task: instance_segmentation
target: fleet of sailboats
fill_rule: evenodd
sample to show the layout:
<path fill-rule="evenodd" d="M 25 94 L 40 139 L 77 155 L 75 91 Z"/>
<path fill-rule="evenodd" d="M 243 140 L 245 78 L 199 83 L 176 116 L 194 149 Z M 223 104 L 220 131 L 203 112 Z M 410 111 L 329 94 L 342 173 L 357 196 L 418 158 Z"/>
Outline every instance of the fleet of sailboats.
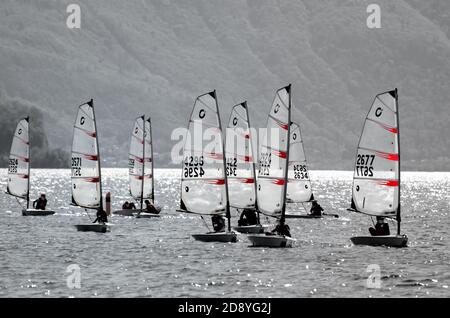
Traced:
<path fill-rule="evenodd" d="M 303 205 L 313 201 L 314 197 L 303 142 L 300 125 L 291 121 L 292 107 L 292 89 L 290 85 L 277 90 L 268 116 L 265 135 L 259 142 L 259 158 L 257 162 L 247 102 L 238 103 L 232 109 L 225 133 L 222 128 L 216 90 L 196 97 L 189 120 L 183 151 L 180 202 L 178 212 L 195 214 L 202 218 L 209 231 L 191 236 L 196 240 L 206 242 L 237 242 L 237 232 L 245 234 L 253 246 L 272 247 L 291 247 L 295 241 L 290 235 L 285 219 L 292 218 L 315 218 L 311 215 L 287 211 L 287 204 Z M 351 208 L 347 210 L 378 218 L 378 223 L 390 218 L 397 222 L 397 234 L 375 234 L 352 237 L 351 241 L 356 245 L 364 245 L 402 247 L 407 246 L 408 236 L 401 234 L 400 165 L 400 139 L 398 93 L 397 89 L 376 95 L 366 118 L 358 145 L 354 169 Z M 71 165 L 71 183 L 72 205 L 97 212 L 97 221 L 76 225 L 78 231 L 108 232 L 111 226 L 98 216 L 104 214 L 100 155 L 94 104 L 91 100 L 79 106 L 73 130 Z M 142 217 L 154 217 L 159 215 L 147 212 L 144 206 L 144 199 L 154 205 L 154 162 L 151 118 L 144 115 L 136 118 L 131 135 L 129 153 L 129 189 L 131 197 L 139 204 L 139 209 L 114 211 L 114 214 Z M 19 199 L 26 200 L 26 207 L 22 211 L 23 215 L 52 215 L 55 211 L 30 208 L 30 150 L 29 117 L 20 120 L 14 132 L 9 159 L 6 193 Z M 257 217 L 255 223 L 231 226 L 231 207 L 240 212 L 249 211 Z M 275 229 L 268 233 L 269 225 L 261 225 L 261 215 L 270 218 L 277 222 Z M 204 217 L 211 217 L 214 230 L 210 230 Z M 111 201 L 107 193 L 107 204 Z"/>

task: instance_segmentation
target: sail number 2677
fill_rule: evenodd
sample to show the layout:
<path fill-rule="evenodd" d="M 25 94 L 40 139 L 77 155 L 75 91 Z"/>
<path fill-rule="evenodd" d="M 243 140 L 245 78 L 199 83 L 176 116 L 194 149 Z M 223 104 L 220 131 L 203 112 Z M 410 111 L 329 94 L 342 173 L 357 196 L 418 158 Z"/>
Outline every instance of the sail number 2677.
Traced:
<path fill-rule="evenodd" d="M 369 155 L 359 154 L 357 155 L 356 170 L 357 176 L 372 177 L 373 177 L 373 164 L 375 157 L 375 155 Z"/>

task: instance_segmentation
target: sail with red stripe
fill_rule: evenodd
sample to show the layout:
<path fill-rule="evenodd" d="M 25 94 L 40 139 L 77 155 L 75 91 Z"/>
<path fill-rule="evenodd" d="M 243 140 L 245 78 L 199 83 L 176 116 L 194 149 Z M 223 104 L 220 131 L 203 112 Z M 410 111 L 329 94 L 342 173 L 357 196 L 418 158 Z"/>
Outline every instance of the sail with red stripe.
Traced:
<path fill-rule="evenodd" d="M 229 194 L 230 198 L 230 206 L 237 208 L 256 208 L 256 194 L 255 165 L 253 153 L 251 133 L 250 128 L 248 111 L 246 101 L 233 107 L 229 120 L 228 127 L 226 134 L 226 164 Z"/>
<path fill-rule="evenodd" d="M 295 123 L 291 123 L 290 140 L 289 163 L 287 193 L 287 203 L 299 203 L 308 202 L 313 199 L 313 195 L 307 162 L 304 149 L 300 126 Z"/>
<path fill-rule="evenodd" d="M 355 164 L 353 186 L 353 190 L 352 209 L 365 214 L 376 216 L 395 216 L 399 208 L 400 165 L 397 91 L 395 90 L 377 95 L 365 120 L 364 127 L 359 142 Z"/>
<path fill-rule="evenodd" d="M 78 112 L 74 126 L 73 135 L 71 162 L 72 173 L 71 177 L 72 185 L 72 204 L 86 208 L 96 209 L 102 207 L 101 184 L 100 159 L 98 146 L 96 122 L 92 99 L 91 101 L 79 106 Z"/>
<path fill-rule="evenodd" d="M 201 214 L 223 214 L 227 213 L 228 198 L 226 177 L 224 169 L 224 159 L 223 138 L 220 121 L 219 113 L 215 91 L 197 97 L 192 110 L 188 126 L 188 132 L 185 138 L 185 143 L 183 149 L 183 154 L 180 211 Z"/>
<path fill-rule="evenodd" d="M 291 102 L 290 93 L 290 86 L 277 90 L 268 118 L 265 134 L 260 142 L 260 151 L 257 193 L 258 206 L 259 210 L 266 214 L 273 215 L 279 215 L 283 212 L 285 208 L 287 172 L 287 163 L 289 147 L 290 115 Z"/>
<path fill-rule="evenodd" d="M 129 184 L 131 196 L 136 200 L 140 201 L 143 194 L 144 174 L 144 163 L 145 159 L 144 157 L 145 145 L 144 143 L 145 119 L 143 115 L 135 120 L 131 136 L 130 144 L 129 157 Z"/>
<path fill-rule="evenodd" d="M 29 118 L 25 118 L 20 120 L 16 127 L 14 134 L 10 151 L 8 170 L 7 193 L 13 196 L 24 199 L 28 199 L 29 195 L 30 162 L 30 151 L 29 128 Z"/>

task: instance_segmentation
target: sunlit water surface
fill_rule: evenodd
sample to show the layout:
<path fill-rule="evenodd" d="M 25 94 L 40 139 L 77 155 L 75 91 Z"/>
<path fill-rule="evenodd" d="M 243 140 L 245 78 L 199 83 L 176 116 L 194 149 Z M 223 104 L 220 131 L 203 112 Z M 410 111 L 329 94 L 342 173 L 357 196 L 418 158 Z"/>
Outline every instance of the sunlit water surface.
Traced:
<path fill-rule="evenodd" d="M 112 232 L 105 234 L 77 232 L 73 225 L 89 221 L 93 214 L 88 215 L 81 209 L 70 205 L 70 170 L 32 170 L 32 198 L 36 197 L 40 191 L 47 193 L 50 207 L 57 211 L 57 215 L 46 217 L 22 217 L 18 202 L 2 192 L 0 196 L 0 296 L 5 297 L 425 297 L 449 297 L 450 259 L 448 233 L 450 173 L 404 173 L 402 183 L 402 231 L 409 236 L 409 247 L 401 249 L 374 247 L 353 246 L 348 238 L 354 235 L 366 233 L 372 221 L 367 216 L 346 212 L 351 196 L 351 172 L 315 171 L 311 173 L 316 197 L 327 212 L 340 214 L 340 219 L 329 218 L 318 220 L 289 220 L 293 237 L 298 239 L 293 249 L 250 248 L 245 235 L 239 235 L 239 242 L 235 244 L 205 243 L 194 241 L 189 235 L 208 231 L 200 217 L 175 213 L 179 203 L 179 170 L 156 170 L 156 202 L 164 208 L 161 219 L 139 219 L 115 216 L 109 220 L 113 223 Z M 127 169 L 103 169 L 104 191 L 111 191 L 115 210 L 124 200 L 128 200 Z M 70 289 L 67 284 L 67 266 L 77 264 L 81 269 L 81 289 Z M 370 264 L 379 265 L 381 273 L 381 288 L 367 288 L 368 273 L 367 269 Z M 0 189 L 6 189 L 6 169 L 0 169 Z"/>

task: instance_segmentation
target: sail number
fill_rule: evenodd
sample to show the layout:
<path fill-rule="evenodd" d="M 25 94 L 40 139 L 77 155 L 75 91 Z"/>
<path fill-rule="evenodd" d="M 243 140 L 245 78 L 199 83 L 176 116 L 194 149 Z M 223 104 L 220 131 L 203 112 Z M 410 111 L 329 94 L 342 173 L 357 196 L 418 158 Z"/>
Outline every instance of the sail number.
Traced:
<path fill-rule="evenodd" d="M 17 173 L 18 163 L 18 159 L 11 158 L 13 159 L 9 159 L 8 173 Z"/>
<path fill-rule="evenodd" d="M 304 179 L 308 179 L 308 174 L 306 165 L 294 165 L 294 179 L 298 179 L 302 180 Z"/>
<path fill-rule="evenodd" d="M 194 178 L 203 177 L 205 173 L 204 168 L 203 170 L 204 161 L 204 157 L 202 156 L 187 156 L 184 161 L 184 177 L 187 178 Z"/>
<path fill-rule="evenodd" d="M 72 175 L 75 176 L 81 176 L 81 168 L 82 158 L 80 157 L 72 157 Z"/>
<path fill-rule="evenodd" d="M 271 157 L 271 153 L 262 153 L 261 156 L 259 168 L 259 175 L 266 176 L 268 176 L 270 173 Z"/>
<path fill-rule="evenodd" d="M 237 176 L 237 159 L 235 158 L 227 158 L 226 163 L 226 170 L 227 176 Z"/>
<path fill-rule="evenodd" d="M 357 176 L 372 177 L 373 177 L 373 164 L 375 157 L 375 155 L 362 155 L 358 154 L 357 159 L 356 166 L 356 170 Z"/>
<path fill-rule="evenodd" d="M 134 173 L 135 161 L 134 159 L 129 159 L 129 173 L 132 174 Z"/>

